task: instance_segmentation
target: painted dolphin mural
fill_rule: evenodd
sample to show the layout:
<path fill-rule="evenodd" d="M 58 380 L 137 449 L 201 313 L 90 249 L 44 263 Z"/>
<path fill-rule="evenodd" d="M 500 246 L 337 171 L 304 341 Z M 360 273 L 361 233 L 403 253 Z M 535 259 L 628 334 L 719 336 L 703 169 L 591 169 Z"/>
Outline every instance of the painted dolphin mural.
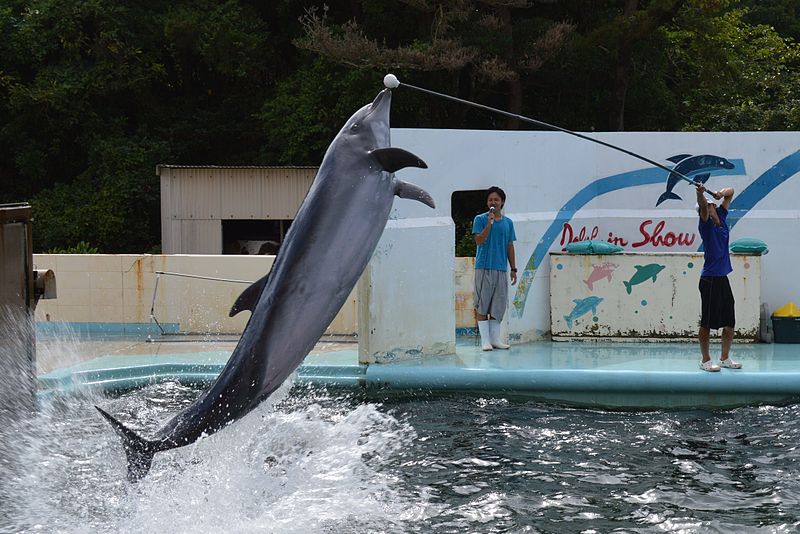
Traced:
<path fill-rule="evenodd" d="M 632 294 L 632 287 L 642 283 L 650 279 L 654 282 L 657 280 L 657 274 L 663 270 L 667 266 L 653 263 L 643 266 L 639 265 L 635 265 L 636 272 L 629 281 L 622 281 L 628 294 Z"/>
<path fill-rule="evenodd" d="M 148 440 L 140 437 L 102 409 L 97 408 L 121 436 L 128 461 L 128 479 L 136 481 L 149 471 L 154 453 L 191 444 L 204 435 L 213 433 L 250 412 L 278 388 L 308 354 L 340 309 L 369 261 L 384 230 L 395 196 L 417 200 L 434 208 L 432 197 L 419 187 L 396 179 L 392 173 L 406 167 L 428 168 L 420 158 L 404 150 L 390 147 L 390 126 L 391 93 L 387 88 L 349 119 L 328 148 L 317 175 L 288 232 L 270 273 L 244 291 L 233 306 L 231 316 L 246 308 L 252 313 L 240 340 L 218 378 L 198 399 L 171 419 Z"/>
<path fill-rule="evenodd" d="M 590 291 L 593 291 L 593 284 L 605 277 L 611 283 L 613 271 L 619 266 L 610 262 L 605 262 L 601 264 L 593 264 L 593 270 L 587 280 L 583 281 L 587 286 Z"/>
<path fill-rule="evenodd" d="M 597 307 L 604 299 L 601 297 L 591 296 L 583 299 L 574 299 L 575 306 L 569 315 L 564 316 L 564 320 L 566 321 L 569 330 L 571 330 L 573 325 L 573 321 L 591 311 L 594 316 L 597 312 Z"/>
<path fill-rule="evenodd" d="M 709 178 L 712 173 L 704 171 L 711 171 L 719 169 L 733 169 L 735 165 L 725 158 L 714 155 L 701 155 L 693 156 L 689 154 L 680 154 L 666 159 L 676 164 L 672 169 L 686 176 L 695 174 L 694 179 L 704 184 Z M 676 184 L 683 179 L 677 174 L 672 171 L 668 176 L 666 184 L 666 189 L 657 200 L 656 207 L 667 199 L 680 200 L 682 198 L 672 191 Z"/>

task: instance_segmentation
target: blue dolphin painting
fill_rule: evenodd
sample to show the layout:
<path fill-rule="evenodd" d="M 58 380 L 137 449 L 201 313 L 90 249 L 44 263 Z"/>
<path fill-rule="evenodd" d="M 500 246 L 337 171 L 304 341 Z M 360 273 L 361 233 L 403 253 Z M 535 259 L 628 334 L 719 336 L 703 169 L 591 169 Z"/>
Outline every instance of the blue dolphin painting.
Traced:
<path fill-rule="evenodd" d="M 591 296 L 583 299 L 574 299 L 575 306 L 569 315 L 564 316 L 564 319 L 567 323 L 568 328 L 572 330 L 573 321 L 591 311 L 593 315 L 596 315 L 597 306 L 604 300 L 602 297 Z"/>
<path fill-rule="evenodd" d="M 666 190 L 661 195 L 657 201 L 656 206 L 669 199 L 676 200 L 681 200 L 681 197 L 672 191 L 676 184 L 683 179 L 676 173 L 677 172 L 689 177 L 690 174 L 695 174 L 695 180 L 701 183 L 705 183 L 709 178 L 711 173 L 705 171 L 711 171 L 721 169 L 733 169 L 735 165 L 725 158 L 714 155 L 701 155 L 693 156 L 689 154 L 680 154 L 666 159 L 676 164 L 673 170 L 676 171 L 669 174 L 666 184 Z"/>

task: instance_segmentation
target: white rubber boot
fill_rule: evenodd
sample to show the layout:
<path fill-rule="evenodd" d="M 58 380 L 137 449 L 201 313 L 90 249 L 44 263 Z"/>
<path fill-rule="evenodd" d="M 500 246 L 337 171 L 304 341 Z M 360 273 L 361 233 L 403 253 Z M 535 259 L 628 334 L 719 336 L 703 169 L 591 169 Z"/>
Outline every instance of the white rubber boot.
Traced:
<path fill-rule="evenodd" d="M 489 322 L 490 340 L 491 344 L 494 348 L 501 349 L 509 349 L 511 346 L 501 341 L 501 323 L 497 321 L 493 320 Z"/>
<path fill-rule="evenodd" d="M 487 321 L 478 321 L 478 327 L 481 339 L 482 350 L 487 351 L 492 351 L 493 349 L 490 336 L 490 321 L 486 320 Z"/>

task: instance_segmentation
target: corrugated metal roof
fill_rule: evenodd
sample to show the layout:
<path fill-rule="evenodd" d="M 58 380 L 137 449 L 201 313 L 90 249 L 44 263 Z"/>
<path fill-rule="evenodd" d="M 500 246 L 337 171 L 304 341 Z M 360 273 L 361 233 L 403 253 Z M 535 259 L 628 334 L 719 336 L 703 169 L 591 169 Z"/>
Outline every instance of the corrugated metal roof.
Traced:
<path fill-rule="evenodd" d="M 319 166 L 306 165 L 306 166 L 242 166 L 228 165 L 185 165 L 159 164 L 156 167 L 156 175 L 160 175 L 162 168 L 177 169 L 250 169 L 267 170 L 271 169 L 275 170 L 284 169 L 318 169 Z"/>
<path fill-rule="evenodd" d="M 0 222 L 4 223 L 23 222 L 29 221 L 32 217 L 32 207 L 27 203 L 14 203 L 12 204 L 0 204 Z"/>

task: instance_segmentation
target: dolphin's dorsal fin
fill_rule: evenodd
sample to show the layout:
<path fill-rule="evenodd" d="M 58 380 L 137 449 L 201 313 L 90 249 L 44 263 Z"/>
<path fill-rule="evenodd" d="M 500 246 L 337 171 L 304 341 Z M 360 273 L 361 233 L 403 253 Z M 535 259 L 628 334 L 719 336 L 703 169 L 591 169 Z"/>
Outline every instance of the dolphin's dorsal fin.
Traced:
<path fill-rule="evenodd" d="M 671 162 L 676 163 L 691 156 L 691 154 L 681 154 L 666 158 L 666 160 Z"/>
<path fill-rule="evenodd" d="M 267 273 L 265 276 L 246 288 L 236 300 L 229 313 L 229 317 L 233 317 L 240 312 L 244 310 L 248 310 L 252 312 L 267 282 L 270 273 Z"/>
<path fill-rule="evenodd" d="M 426 163 L 419 157 L 409 152 L 399 148 L 391 147 L 386 148 L 373 149 L 370 153 L 385 171 L 393 173 L 400 169 L 408 167 L 427 168 Z"/>
<path fill-rule="evenodd" d="M 428 192 L 416 185 L 400 180 L 395 179 L 395 195 L 401 198 L 416 200 L 427 205 L 432 208 L 435 208 L 435 204 L 431 196 Z"/>

